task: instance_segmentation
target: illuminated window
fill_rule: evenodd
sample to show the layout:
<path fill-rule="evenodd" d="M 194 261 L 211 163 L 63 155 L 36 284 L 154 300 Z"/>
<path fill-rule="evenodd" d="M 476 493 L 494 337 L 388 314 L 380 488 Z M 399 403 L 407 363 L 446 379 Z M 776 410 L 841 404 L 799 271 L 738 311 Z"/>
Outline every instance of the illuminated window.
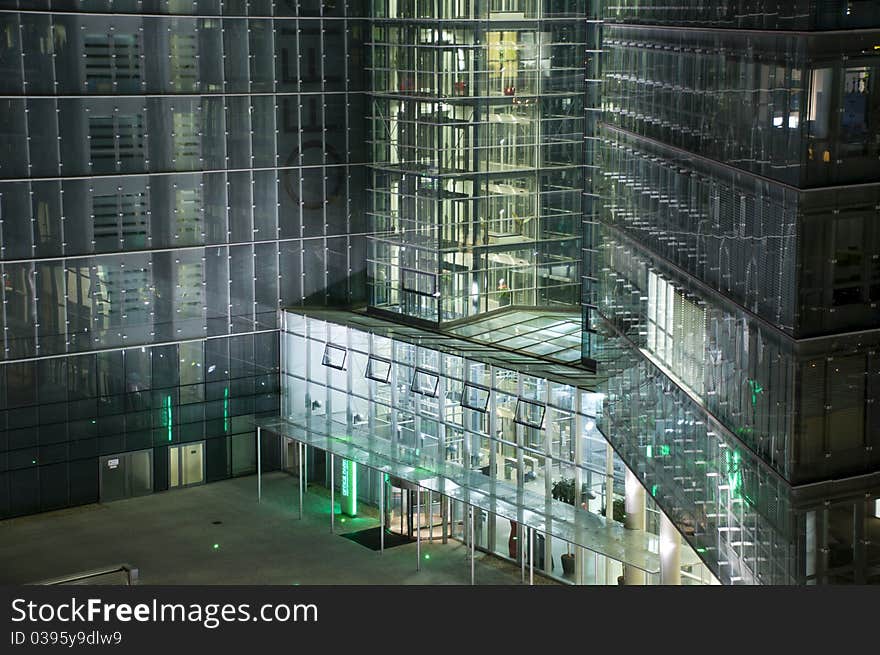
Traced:
<path fill-rule="evenodd" d="M 647 349 L 665 364 L 685 384 L 698 394 L 703 394 L 703 366 L 706 336 L 706 309 L 697 301 L 687 298 L 685 294 L 657 273 L 650 271 L 648 281 L 647 336 Z"/>

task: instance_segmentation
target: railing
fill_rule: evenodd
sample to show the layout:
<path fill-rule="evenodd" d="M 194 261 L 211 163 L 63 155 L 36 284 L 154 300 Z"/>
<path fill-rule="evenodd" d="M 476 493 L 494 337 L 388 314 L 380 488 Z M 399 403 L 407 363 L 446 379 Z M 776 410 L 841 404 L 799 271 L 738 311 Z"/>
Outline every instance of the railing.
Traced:
<path fill-rule="evenodd" d="M 80 572 L 30 583 L 36 585 L 134 585 L 139 583 L 139 573 L 138 569 L 128 564 L 117 564 L 109 567 Z"/>

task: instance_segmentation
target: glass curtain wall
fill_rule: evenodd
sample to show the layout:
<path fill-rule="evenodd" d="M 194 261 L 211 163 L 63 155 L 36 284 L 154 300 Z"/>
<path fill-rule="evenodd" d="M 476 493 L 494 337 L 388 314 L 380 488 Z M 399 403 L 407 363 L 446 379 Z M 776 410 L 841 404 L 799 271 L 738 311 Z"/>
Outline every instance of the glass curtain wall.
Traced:
<path fill-rule="evenodd" d="M 603 66 L 606 82 L 603 88 L 604 121 L 609 125 L 779 181 L 801 187 L 876 181 L 880 170 L 878 155 L 880 147 L 880 92 L 874 34 L 867 30 L 845 34 L 741 33 L 723 30 L 683 31 L 647 26 L 605 25 Z"/>
<path fill-rule="evenodd" d="M 42 2 L 3 2 L 0 11 L 0 342 L 0 518 L 97 501 L 99 456 L 153 447 L 157 490 L 165 487 L 169 443 L 204 440 L 208 481 L 255 470 L 251 416 L 277 409 L 277 335 L 279 306 L 354 301 L 364 298 L 363 160 L 363 31 L 359 3 L 304 1 L 46 0 Z"/>
<path fill-rule="evenodd" d="M 580 300 L 580 239 L 584 174 L 585 97 L 584 62 L 587 46 L 587 9 L 583 3 L 540 0 L 442 0 L 435 2 L 408 0 L 373 0 L 371 19 L 371 132 L 372 164 L 368 279 L 371 307 L 435 324 L 462 319 L 509 306 L 574 305 Z"/>
<path fill-rule="evenodd" d="M 718 566 L 717 552 L 752 560 L 774 553 L 761 570 L 763 582 L 790 580 L 788 566 L 794 567 L 794 548 L 780 560 L 778 552 L 788 553 L 789 513 L 786 497 L 768 467 L 696 418 L 683 401 L 657 382 L 659 370 L 638 368 L 638 358 L 608 348 L 602 354 L 604 366 L 615 374 L 600 381 L 596 391 L 473 359 L 405 340 L 308 315 L 286 312 L 282 336 L 282 417 L 320 434 L 336 434 L 374 450 L 390 447 L 427 471 L 440 465 L 459 466 L 518 489 L 536 508 L 551 500 L 569 500 L 571 517 L 580 511 L 606 515 L 609 455 L 612 475 L 612 519 L 624 522 L 624 466 L 617 454 L 631 459 L 648 492 L 647 531 L 656 536 L 659 531 L 659 512 L 654 499 L 676 510 L 669 514 L 682 532 L 693 570 L 699 571 L 698 559 L 702 556 L 713 576 L 725 582 L 749 580 L 735 561 L 729 570 Z M 502 556 L 516 559 L 517 528 L 508 520 L 488 515 L 478 545 Z M 560 555 L 569 551 L 566 544 L 550 538 L 544 572 L 556 575 L 565 570 Z M 615 584 L 617 579 L 588 563 L 589 579 Z"/>
<path fill-rule="evenodd" d="M 607 397 L 600 425 L 629 467 L 642 478 L 664 510 L 687 515 L 678 525 L 724 582 L 808 582 L 867 578 L 877 557 L 859 546 L 869 529 L 863 501 L 841 500 L 833 516 L 796 507 L 797 485 L 837 480 L 876 471 L 877 323 L 877 280 L 880 249 L 876 228 L 880 96 L 877 91 L 876 30 L 852 28 L 880 27 L 876 2 L 687 1 L 673 6 L 652 0 L 616 0 L 607 4 L 603 32 L 603 109 L 593 186 L 599 209 L 585 217 L 585 355 L 596 359 Z M 874 497 L 877 490 L 862 480 L 864 497 Z M 832 549 L 833 561 L 820 561 Z"/>
<path fill-rule="evenodd" d="M 693 26 L 750 29 L 785 30 L 838 29 L 873 27 L 880 24 L 880 8 L 874 0 L 683 0 L 672 5 L 664 0 L 607 0 L 606 21 L 613 22 L 638 23 L 642 22 L 659 25 L 677 25 L 684 22 Z"/>
<path fill-rule="evenodd" d="M 596 415 L 601 409 L 601 396 L 568 385 L 337 323 L 312 316 L 286 312 L 283 319 L 281 389 L 283 418 L 321 434 L 334 434 L 374 451 L 388 450 L 428 471 L 443 466 L 461 467 L 515 488 L 530 498 L 536 508 L 543 508 L 546 501 L 568 497 L 568 488 L 581 490 L 571 496 L 569 521 L 580 511 L 605 515 L 608 457 L 612 458 L 614 520 L 623 521 L 624 468 L 596 427 Z M 536 536 L 535 568 L 567 582 L 616 585 L 622 563 L 602 555 L 580 552 L 580 579 L 561 556 L 584 550 L 544 533 Z M 475 540 L 479 549 L 521 562 L 525 531 L 514 521 L 477 509 Z M 452 537 L 467 539 L 464 505 L 454 500 L 450 531 Z M 358 491 L 361 502 L 378 502 L 375 476 L 365 473 Z M 396 498 L 396 486 L 387 497 Z"/>

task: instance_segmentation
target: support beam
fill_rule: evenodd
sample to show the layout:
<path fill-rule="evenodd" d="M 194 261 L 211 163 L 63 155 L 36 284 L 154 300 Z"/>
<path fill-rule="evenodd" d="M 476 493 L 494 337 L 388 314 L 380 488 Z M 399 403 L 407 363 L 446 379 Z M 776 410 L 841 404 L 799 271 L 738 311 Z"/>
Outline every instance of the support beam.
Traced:
<path fill-rule="evenodd" d="M 528 528 L 529 532 L 529 584 L 534 586 L 534 554 L 533 556 L 534 548 L 534 528 Z"/>
<path fill-rule="evenodd" d="M 428 489 L 427 511 L 429 535 L 429 542 L 433 542 L 433 497 L 432 490 Z"/>
<path fill-rule="evenodd" d="M 625 529 L 634 530 L 644 531 L 646 520 L 646 492 L 637 476 L 627 467 L 625 473 Z M 645 572 L 632 566 L 624 564 L 624 585 L 645 585 L 648 579 Z"/>
<path fill-rule="evenodd" d="M 676 527 L 665 515 L 661 512 L 660 525 L 660 576 L 662 585 L 681 585 L 680 563 L 681 536 Z"/>
<path fill-rule="evenodd" d="M 304 445 L 300 442 L 298 442 L 297 450 L 298 460 L 298 478 L 299 512 L 299 517 L 301 521 L 303 518 L 303 480 L 304 468 L 303 464 L 304 454 Z"/>
<path fill-rule="evenodd" d="M 606 456 L 605 487 L 605 518 L 609 525 L 613 525 L 614 517 L 614 471 L 613 464 L 614 452 L 610 444 L 606 442 Z M 609 557 L 605 555 L 605 581 L 606 585 L 616 584 L 616 580 L 613 580 L 614 574 L 613 560 Z"/>
<path fill-rule="evenodd" d="M 417 561 L 417 571 L 420 571 L 421 559 L 420 547 L 421 545 L 421 499 L 420 487 L 416 486 L 416 519 Z"/>
<path fill-rule="evenodd" d="M 379 471 L 380 480 L 379 489 L 379 503 L 380 525 L 380 554 L 384 554 L 384 543 L 385 521 L 385 474 L 381 471 Z"/>
<path fill-rule="evenodd" d="M 441 494 L 440 504 L 441 514 L 441 535 L 443 544 L 448 544 L 448 500 Z"/>
<path fill-rule="evenodd" d="M 334 455 L 330 452 L 330 460 L 329 464 L 330 468 L 330 532 L 333 533 L 335 528 L 335 466 Z"/>
<path fill-rule="evenodd" d="M 257 470 L 258 496 L 258 502 L 261 502 L 262 491 L 261 470 L 261 428 L 258 426 L 256 430 L 256 448 Z"/>
<path fill-rule="evenodd" d="M 475 532 L 474 525 L 475 520 L 474 517 L 475 512 L 473 507 L 470 507 L 470 532 L 471 536 L 470 549 L 471 581 L 471 585 L 475 585 L 475 541 L 474 536 Z"/>

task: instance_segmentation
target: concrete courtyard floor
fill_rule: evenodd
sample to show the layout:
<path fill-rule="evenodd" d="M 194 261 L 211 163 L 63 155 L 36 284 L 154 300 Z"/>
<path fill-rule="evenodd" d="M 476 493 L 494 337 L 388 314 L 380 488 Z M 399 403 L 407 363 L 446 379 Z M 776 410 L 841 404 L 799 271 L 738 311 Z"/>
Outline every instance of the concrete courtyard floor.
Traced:
<path fill-rule="evenodd" d="M 325 585 L 470 584 L 470 571 L 466 548 L 457 541 L 422 543 L 422 571 L 416 571 L 416 545 L 412 543 L 384 550 L 384 556 L 339 535 L 379 524 L 374 516 L 337 521 L 335 534 L 330 534 L 327 490 L 318 488 L 306 494 L 304 520 L 298 520 L 296 479 L 280 472 L 263 476 L 263 500 L 257 504 L 255 475 L 104 504 L 97 504 L 1 521 L 0 531 L 0 584 L 22 584 L 122 563 L 138 567 L 141 584 L 321 584 Z M 521 584 L 519 567 L 478 551 L 475 560 L 476 584 Z M 535 582 L 545 584 L 551 581 L 536 576 Z"/>

